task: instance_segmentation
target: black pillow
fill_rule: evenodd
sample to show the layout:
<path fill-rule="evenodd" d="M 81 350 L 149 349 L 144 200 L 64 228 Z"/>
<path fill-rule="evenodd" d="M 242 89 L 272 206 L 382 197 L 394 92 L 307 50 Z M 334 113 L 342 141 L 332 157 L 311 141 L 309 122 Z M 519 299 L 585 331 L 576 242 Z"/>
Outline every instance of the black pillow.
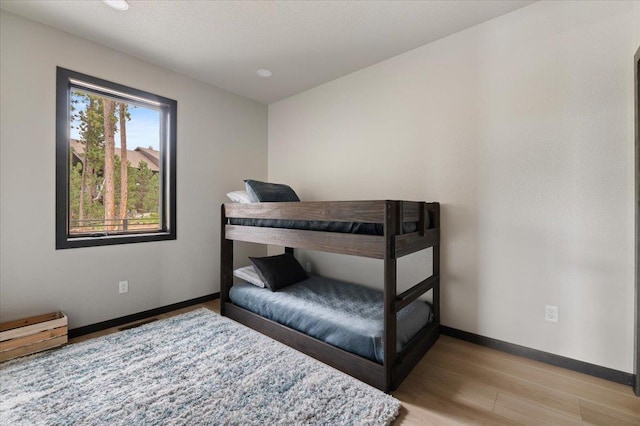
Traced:
<path fill-rule="evenodd" d="M 257 273 L 262 279 L 268 288 L 273 292 L 296 283 L 308 278 L 307 274 L 300 264 L 292 254 L 285 253 L 280 255 L 259 258 L 249 257 L 250 261 L 254 266 Z"/>
<path fill-rule="evenodd" d="M 253 202 L 300 202 L 299 198 L 293 189 L 287 185 L 263 182 L 250 179 L 244 180 L 246 189 L 250 199 Z"/>

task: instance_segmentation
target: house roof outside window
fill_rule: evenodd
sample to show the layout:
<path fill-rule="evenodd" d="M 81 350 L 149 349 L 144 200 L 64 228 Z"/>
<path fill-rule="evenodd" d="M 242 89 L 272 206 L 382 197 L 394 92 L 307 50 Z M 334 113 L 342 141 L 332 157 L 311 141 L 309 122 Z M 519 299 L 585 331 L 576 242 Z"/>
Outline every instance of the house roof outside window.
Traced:
<path fill-rule="evenodd" d="M 140 167 L 140 163 L 144 161 L 147 165 L 149 169 L 155 173 L 159 172 L 160 158 L 160 152 L 151 148 L 146 148 L 138 147 L 133 150 L 127 150 L 127 160 L 131 167 L 138 168 Z M 81 141 L 74 139 L 70 139 L 70 144 L 74 157 L 81 162 L 84 156 L 85 146 Z M 115 155 L 120 157 L 121 153 L 119 148 L 115 148 Z"/>

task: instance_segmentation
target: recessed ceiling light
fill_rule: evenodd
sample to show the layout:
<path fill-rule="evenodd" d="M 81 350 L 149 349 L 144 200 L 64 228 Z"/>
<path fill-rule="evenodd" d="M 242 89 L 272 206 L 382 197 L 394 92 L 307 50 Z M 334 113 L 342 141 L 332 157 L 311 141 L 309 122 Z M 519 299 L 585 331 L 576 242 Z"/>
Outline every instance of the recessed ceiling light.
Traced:
<path fill-rule="evenodd" d="M 129 5 L 126 0 L 103 0 L 103 2 L 112 8 L 120 11 L 124 11 L 129 9 Z"/>
<path fill-rule="evenodd" d="M 272 76 L 272 72 L 270 70 L 266 69 L 260 69 L 258 70 L 257 71 L 257 75 L 261 77 L 267 78 Z"/>

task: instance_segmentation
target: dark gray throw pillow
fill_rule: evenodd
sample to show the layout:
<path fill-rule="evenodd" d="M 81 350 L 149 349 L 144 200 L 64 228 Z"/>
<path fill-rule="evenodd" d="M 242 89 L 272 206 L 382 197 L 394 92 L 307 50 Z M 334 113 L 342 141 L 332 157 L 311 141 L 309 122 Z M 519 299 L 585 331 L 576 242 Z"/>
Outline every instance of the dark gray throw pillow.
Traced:
<path fill-rule="evenodd" d="M 254 266 L 256 271 L 266 285 L 271 291 L 275 291 L 296 283 L 308 278 L 307 274 L 303 268 L 293 255 L 286 253 L 279 255 L 259 258 L 253 257 L 248 257 Z"/>
<path fill-rule="evenodd" d="M 247 193 L 249 194 L 249 197 L 252 202 L 300 202 L 299 198 L 293 189 L 287 185 L 263 182 L 250 179 L 244 180 Z"/>

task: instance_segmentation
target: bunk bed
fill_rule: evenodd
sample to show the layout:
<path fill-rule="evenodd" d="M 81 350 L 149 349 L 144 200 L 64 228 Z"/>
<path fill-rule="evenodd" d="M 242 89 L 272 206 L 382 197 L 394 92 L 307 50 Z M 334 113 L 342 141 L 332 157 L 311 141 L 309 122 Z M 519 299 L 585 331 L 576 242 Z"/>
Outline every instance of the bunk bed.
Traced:
<path fill-rule="evenodd" d="M 439 337 L 440 307 L 440 203 L 381 200 L 376 201 L 288 202 L 230 203 L 221 205 L 221 314 L 237 321 L 384 391 L 395 390 Z M 282 324 L 259 315 L 232 302 L 230 292 L 233 285 L 233 254 L 234 240 L 285 247 L 285 252 L 292 254 L 294 248 L 323 251 L 379 259 L 384 262 L 384 270 L 382 359 L 377 362 L 329 344 Z M 433 320 L 420 329 L 400 351 L 397 347 L 397 314 L 428 291 L 432 291 Z M 432 275 L 402 293 L 397 294 L 397 258 L 432 247 Z"/>

